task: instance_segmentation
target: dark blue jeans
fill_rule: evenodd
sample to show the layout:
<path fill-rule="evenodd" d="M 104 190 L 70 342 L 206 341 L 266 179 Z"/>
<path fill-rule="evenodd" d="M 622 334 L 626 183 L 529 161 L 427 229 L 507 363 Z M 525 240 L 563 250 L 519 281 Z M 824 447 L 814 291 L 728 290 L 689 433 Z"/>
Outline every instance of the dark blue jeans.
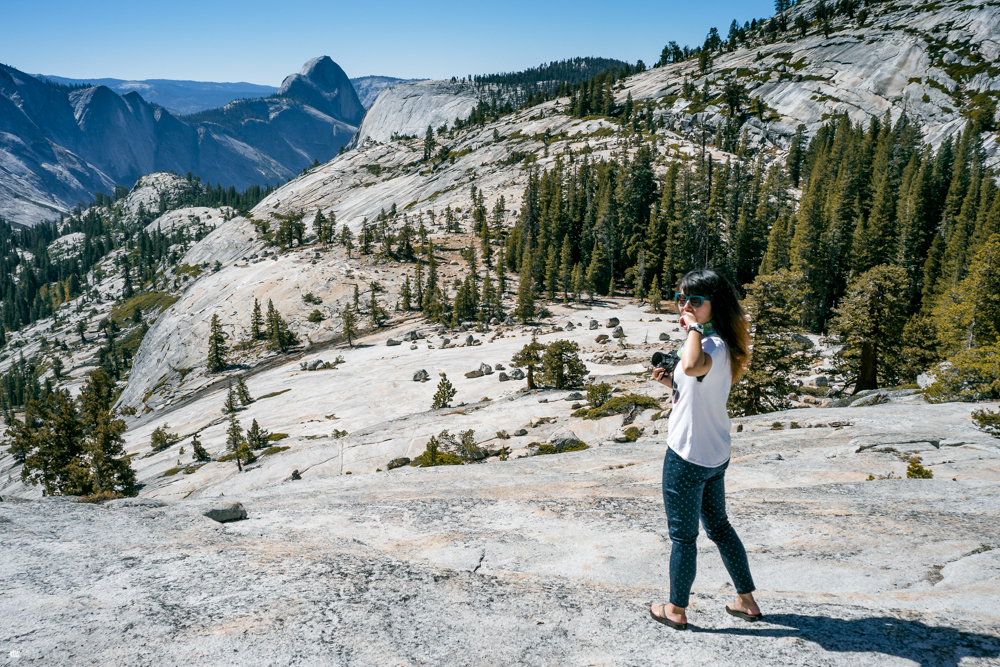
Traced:
<path fill-rule="evenodd" d="M 729 522 L 725 510 L 724 477 L 728 462 L 716 468 L 710 468 L 687 462 L 669 448 L 664 461 L 662 488 L 672 546 L 670 561 L 670 602 L 679 607 L 687 607 L 691 588 L 696 576 L 697 541 L 699 517 L 705 528 L 706 534 L 718 547 L 723 561 L 738 593 L 745 594 L 755 590 L 743 544 Z"/>

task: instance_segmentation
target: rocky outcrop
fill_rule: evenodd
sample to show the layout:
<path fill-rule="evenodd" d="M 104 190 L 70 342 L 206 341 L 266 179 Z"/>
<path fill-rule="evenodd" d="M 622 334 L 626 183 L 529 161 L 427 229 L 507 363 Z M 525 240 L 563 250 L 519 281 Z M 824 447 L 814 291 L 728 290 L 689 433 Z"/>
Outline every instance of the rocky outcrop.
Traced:
<path fill-rule="evenodd" d="M 436 131 L 443 124 L 452 124 L 456 118 L 466 118 L 476 106 L 477 98 L 471 85 L 444 81 L 419 81 L 395 85 L 383 91 L 365 116 L 352 146 L 363 146 L 368 140 L 385 144 L 395 136 L 406 136 L 423 137 L 429 125 Z"/>

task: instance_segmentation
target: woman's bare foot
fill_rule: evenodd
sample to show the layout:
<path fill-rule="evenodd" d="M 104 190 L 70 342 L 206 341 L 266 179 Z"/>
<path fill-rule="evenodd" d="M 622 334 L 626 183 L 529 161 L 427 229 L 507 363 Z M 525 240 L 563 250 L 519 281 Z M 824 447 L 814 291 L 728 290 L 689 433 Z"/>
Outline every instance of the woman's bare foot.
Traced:
<path fill-rule="evenodd" d="M 686 608 L 678 607 L 670 603 L 659 605 L 652 605 L 650 610 L 651 614 L 659 618 L 665 618 L 675 623 L 682 624 L 687 624 L 686 613 Z"/>
<path fill-rule="evenodd" d="M 735 602 L 730 605 L 731 609 L 753 616 L 757 616 L 761 614 L 760 609 L 755 600 L 752 593 L 746 594 L 739 594 Z"/>

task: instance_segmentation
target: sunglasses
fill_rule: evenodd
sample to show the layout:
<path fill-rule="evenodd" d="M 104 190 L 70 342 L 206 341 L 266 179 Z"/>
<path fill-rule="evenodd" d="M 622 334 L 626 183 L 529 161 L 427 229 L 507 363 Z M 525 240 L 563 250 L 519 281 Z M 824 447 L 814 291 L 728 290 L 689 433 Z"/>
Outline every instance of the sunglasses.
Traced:
<path fill-rule="evenodd" d="M 683 307 L 689 303 L 694 308 L 699 308 L 706 302 L 710 302 L 710 299 L 700 296 L 688 296 L 681 293 L 675 293 L 674 297 L 678 307 Z"/>

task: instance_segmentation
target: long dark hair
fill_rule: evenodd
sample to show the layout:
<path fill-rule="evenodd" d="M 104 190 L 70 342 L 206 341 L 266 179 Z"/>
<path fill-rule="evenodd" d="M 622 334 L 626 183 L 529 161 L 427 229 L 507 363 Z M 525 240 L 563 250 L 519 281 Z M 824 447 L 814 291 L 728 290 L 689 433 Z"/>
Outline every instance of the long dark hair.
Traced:
<path fill-rule="evenodd" d="M 690 296 L 702 296 L 710 300 L 712 309 L 712 319 L 715 329 L 727 344 L 731 364 L 732 380 L 734 384 L 746 371 L 749 362 L 750 352 L 749 323 L 734 288 L 729 280 L 709 269 L 698 269 L 685 274 L 680 281 L 679 291 Z"/>

